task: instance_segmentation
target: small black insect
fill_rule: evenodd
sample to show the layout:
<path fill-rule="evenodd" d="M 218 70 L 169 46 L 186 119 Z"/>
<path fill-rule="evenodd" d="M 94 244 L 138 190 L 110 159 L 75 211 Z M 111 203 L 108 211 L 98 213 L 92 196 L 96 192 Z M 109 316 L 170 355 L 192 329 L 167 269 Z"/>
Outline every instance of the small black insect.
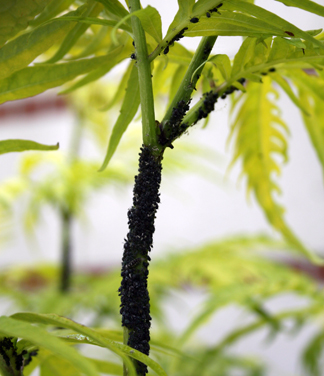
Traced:
<path fill-rule="evenodd" d="M 130 57 L 132 60 L 136 60 L 136 54 L 134 53 L 132 53 Z"/>
<path fill-rule="evenodd" d="M 190 19 L 190 22 L 193 23 L 198 23 L 199 21 L 200 20 L 196 17 L 194 17 Z"/>
<path fill-rule="evenodd" d="M 269 72 L 275 72 L 276 70 L 276 68 L 271 68 L 270 67 Z"/>
<path fill-rule="evenodd" d="M 221 99 L 226 99 L 227 95 L 224 93 L 221 97 Z"/>
<path fill-rule="evenodd" d="M 293 33 L 289 31 L 286 31 L 284 32 L 290 36 L 294 37 L 294 34 Z"/>
<path fill-rule="evenodd" d="M 208 11 L 206 14 L 207 19 L 208 18 L 212 17 L 211 16 L 211 15 Z"/>
<path fill-rule="evenodd" d="M 139 264 L 142 260 L 142 258 L 137 258 L 133 260 L 125 266 L 125 269 L 129 269 L 133 268 Z"/>
<path fill-rule="evenodd" d="M 135 43 L 133 39 L 132 44 L 135 48 Z"/>
<path fill-rule="evenodd" d="M 265 72 L 261 72 L 261 75 L 266 76 L 268 74 Z"/>
<path fill-rule="evenodd" d="M 164 54 L 166 55 L 169 51 L 169 46 L 167 46 L 164 50 Z"/>

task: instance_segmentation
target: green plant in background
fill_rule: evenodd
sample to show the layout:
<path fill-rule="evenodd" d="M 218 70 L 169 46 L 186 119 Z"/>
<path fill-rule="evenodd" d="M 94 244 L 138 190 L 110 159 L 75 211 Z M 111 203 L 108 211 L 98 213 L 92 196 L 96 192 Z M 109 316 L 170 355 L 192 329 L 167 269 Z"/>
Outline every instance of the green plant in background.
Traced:
<path fill-rule="evenodd" d="M 6 2 L 0 8 L 0 19 L 9 27 L 1 32 L 4 44 L 0 50 L 0 103 L 23 98 L 69 83 L 61 93 L 69 93 L 102 77 L 118 64 L 130 56 L 133 60 L 126 69 L 116 93 L 102 108 L 107 110 L 122 102 L 120 112 L 111 134 L 107 152 L 101 171 L 105 169 L 113 156 L 123 135 L 141 105 L 142 141 L 138 174 L 135 180 L 133 207 L 129 210 L 129 233 L 125 242 L 120 290 L 124 345 L 101 329 L 91 329 L 54 314 L 22 313 L 0 318 L 0 331 L 3 336 L 0 367 L 3 375 L 28 373 L 39 363 L 42 375 L 60 373 L 97 375 L 99 371 L 113 374 L 146 375 L 148 366 L 161 376 L 166 374 L 159 364 L 148 357 L 150 345 L 150 307 L 147 283 L 149 255 L 153 240 L 155 214 L 158 207 L 162 164 L 165 148 L 174 148 L 178 138 L 201 119 L 207 119 L 216 102 L 238 91 L 232 102 L 235 115 L 232 131 L 235 137 L 235 151 L 233 162 L 240 160 L 248 183 L 248 189 L 254 193 L 270 224 L 282 234 L 289 247 L 318 263 L 323 261 L 304 246 L 284 220 L 283 207 L 275 201 L 274 194 L 280 189 L 272 174 L 281 170 L 276 155 L 286 158 L 288 142 L 285 131 L 288 127 L 279 116 L 276 98 L 270 99 L 268 93 L 274 93 L 278 84 L 301 110 L 310 138 L 323 165 L 323 118 L 321 102 L 323 98 L 323 35 L 320 30 L 304 31 L 250 1 L 230 0 L 179 0 L 179 9 L 165 36 L 162 36 L 161 18 L 157 10 L 150 6 L 142 9 L 138 0 L 128 0 L 129 12 L 116 0 L 78 2 L 64 1 L 40 1 L 38 6 L 26 12 L 27 3 L 21 4 L 22 16 L 16 17 L 20 1 Z M 171 374 L 197 372 L 229 374 L 235 365 L 251 375 L 263 374 L 262 366 L 248 359 L 233 359 L 222 351 L 239 337 L 264 325 L 278 332 L 282 320 L 292 316 L 300 326 L 304 319 L 318 316 L 323 309 L 322 296 L 312 281 L 298 277 L 288 269 L 275 266 L 269 261 L 248 256 L 249 272 L 256 266 L 264 268 L 260 274 L 248 275 L 244 285 L 239 278 L 243 262 L 239 253 L 245 246 L 241 238 L 234 254 L 225 256 L 233 265 L 226 265 L 229 276 L 236 271 L 234 284 L 224 283 L 213 291 L 213 286 L 222 269 L 208 273 L 208 261 L 217 265 L 227 247 L 222 243 L 223 252 L 214 251 L 210 260 L 202 249 L 194 258 L 195 267 L 201 259 L 203 280 L 208 276 L 208 285 L 212 292 L 205 307 L 172 350 L 175 354 L 200 324 L 222 305 L 235 302 L 255 313 L 260 320 L 247 327 L 238 329 L 214 348 L 199 353 L 199 359 L 182 357 L 164 368 Z M 311 304 L 304 310 L 271 315 L 263 307 L 265 299 L 284 291 L 294 292 L 311 298 Z M 105 347 L 120 356 L 124 363 L 123 371 L 117 365 L 86 358 L 65 343 L 70 341 Z M 210 55 L 218 36 L 245 36 L 233 61 L 225 54 Z M 305 353 L 306 364 L 314 376 L 320 373 L 314 354 L 319 354 L 323 336 L 318 335 Z M 324 17 L 324 7 L 309 0 L 278 1 Z M 178 43 L 182 37 L 201 37 L 200 43 L 194 55 Z M 30 149 L 30 142 L 6 140 L 4 152 Z M 168 98 L 168 106 L 157 122 L 154 107 L 165 92 Z M 181 260 L 180 270 L 185 272 L 188 265 L 191 283 L 200 284 L 195 279 L 200 270 L 189 268 L 190 256 Z M 62 207 L 61 217 L 68 223 L 71 209 Z M 195 88 L 201 97 L 194 105 L 190 106 Z M 46 332 L 42 325 L 64 329 Z M 8 336 L 22 339 L 9 345 Z M 39 354 L 27 365 L 37 346 Z M 187 372 L 184 368 L 192 361 L 197 362 Z M 264 270 L 268 270 L 271 283 L 267 280 Z M 154 267 L 149 277 L 154 280 Z M 162 80 L 163 75 L 172 79 Z M 32 64 L 37 57 L 38 63 Z"/>

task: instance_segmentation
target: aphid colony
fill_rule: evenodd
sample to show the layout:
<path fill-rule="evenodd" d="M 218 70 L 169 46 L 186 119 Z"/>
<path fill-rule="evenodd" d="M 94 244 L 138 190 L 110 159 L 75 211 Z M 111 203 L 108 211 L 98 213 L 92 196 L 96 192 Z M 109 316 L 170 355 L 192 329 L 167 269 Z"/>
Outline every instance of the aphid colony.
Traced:
<path fill-rule="evenodd" d="M 135 184 L 133 194 L 133 205 L 128 212 L 128 219 L 129 231 L 125 240 L 121 274 L 122 280 L 119 290 L 119 294 L 121 297 L 121 305 L 122 325 L 129 329 L 128 345 L 148 355 L 150 347 L 149 344 L 150 337 L 149 332 L 151 318 L 150 313 L 149 295 L 147 289 L 148 263 L 150 259 L 148 252 L 152 249 L 153 239 L 155 214 L 160 201 L 159 192 L 159 188 L 161 180 L 161 163 L 154 158 L 149 147 L 142 145 L 139 161 L 139 172 L 135 179 Z M 147 374 L 147 366 L 138 361 L 135 364 L 137 374 Z"/>
<path fill-rule="evenodd" d="M 219 11 L 219 7 L 220 9 L 223 5 L 223 3 L 221 3 L 207 12 L 206 13 L 206 17 L 209 18 L 211 17 L 211 13 L 216 12 L 214 13 L 222 14 Z M 194 17 L 190 19 L 190 22 L 193 23 L 197 23 L 199 22 L 199 18 L 198 17 Z"/>
<path fill-rule="evenodd" d="M 31 362 L 32 358 L 32 357 L 37 355 L 38 351 L 31 351 L 29 354 L 27 350 L 23 350 L 20 354 L 17 353 L 17 349 L 15 345 L 12 340 L 14 339 L 11 337 L 4 337 L 0 342 L 0 354 L 2 357 L 7 367 L 11 367 L 13 366 L 10 361 L 10 357 L 15 361 L 14 365 L 16 370 L 19 371 L 25 366 L 29 364 Z M 8 353 L 10 356 L 9 358 Z"/>
<path fill-rule="evenodd" d="M 165 48 L 163 52 L 165 54 L 167 54 L 169 51 L 169 47 L 174 45 L 175 40 L 176 41 L 180 41 L 179 40 L 184 37 L 184 33 L 188 28 L 186 27 L 182 29 L 179 33 L 175 35 L 169 43 L 167 40 L 168 45 Z"/>

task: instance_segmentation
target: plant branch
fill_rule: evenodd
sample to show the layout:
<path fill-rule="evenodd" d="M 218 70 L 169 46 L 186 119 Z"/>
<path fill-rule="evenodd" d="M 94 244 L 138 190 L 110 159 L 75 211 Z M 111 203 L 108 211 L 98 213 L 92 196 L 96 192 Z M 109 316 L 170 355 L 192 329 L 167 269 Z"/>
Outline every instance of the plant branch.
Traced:
<path fill-rule="evenodd" d="M 170 146 L 172 142 L 181 135 L 184 131 L 181 127 L 182 120 L 186 112 L 188 111 L 192 93 L 200 76 L 205 64 L 218 36 L 210 36 L 208 37 L 203 37 L 190 63 L 187 71 L 161 123 L 160 128 L 161 133 L 159 138 L 160 144 Z"/>
<path fill-rule="evenodd" d="M 157 140 L 155 119 L 153 91 L 152 84 L 151 71 L 146 42 L 145 33 L 139 19 L 135 15 L 131 19 L 136 55 L 136 63 L 138 70 L 138 74 L 140 95 L 142 116 L 142 127 L 143 141 L 144 145 L 153 147 L 157 145 Z M 139 0 L 129 0 L 129 7 L 131 13 L 141 9 Z"/>

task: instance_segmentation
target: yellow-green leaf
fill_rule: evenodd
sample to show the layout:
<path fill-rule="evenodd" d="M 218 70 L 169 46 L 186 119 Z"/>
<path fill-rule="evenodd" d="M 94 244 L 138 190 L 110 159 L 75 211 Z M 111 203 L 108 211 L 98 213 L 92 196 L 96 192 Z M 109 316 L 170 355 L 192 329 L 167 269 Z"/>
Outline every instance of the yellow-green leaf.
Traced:
<path fill-rule="evenodd" d="M 278 115 L 278 109 L 273 101 L 269 97 L 269 93 L 278 94 L 272 87 L 270 77 L 263 77 L 263 84 L 259 84 L 251 82 L 248 83 L 247 92 L 240 102 L 241 106 L 238 111 L 232 126 L 232 134 L 236 133 L 235 146 L 235 153 L 232 164 L 238 160 L 242 160 L 242 175 L 246 177 L 247 181 L 247 190 L 253 192 L 259 204 L 262 208 L 270 224 L 283 235 L 286 240 L 298 251 L 306 256 L 315 263 L 322 264 L 324 261 L 307 249 L 288 226 L 284 218 L 284 208 L 274 199 L 274 194 L 281 192 L 277 183 L 274 179 L 274 175 L 280 175 L 281 169 L 278 160 L 278 156 L 287 161 L 287 141 L 283 131 L 287 131 L 287 126 Z"/>
<path fill-rule="evenodd" d="M 0 141 L 0 154 L 3 154 L 13 152 L 20 152 L 30 150 L 41 150 L 45 151 L 56 150 L 59 148 L 59 144 L 53 145 L 46 145 L 38 143 L 33 141 L 17 139 L 7 139 L 9 140 L 4 140 Z"/>
<path fill-rule="evenodd" d="M 58 43 L 75 24 L 74 22 L 56 20 L 44 25 L 36 28 L 29 32 L 24 34 L 9 42 L 0 49 L 0 79 L 8 76 L 16 71 L 28 66 L 35 58 L 48 49 L 55 43 Z M 82 8 L 81 6 L 78 11 L 67 13 L 71 16 L 78 15 Z"/>
<path fill-rule="evenodd" d="M 283 5 L 299 8 L 307 11 L 324 17 L 324 6 L 320 5 L 315 2 L 308 0 L 275 0 L 282 3 L 285 4 Z"/>
<path fill-rule="evenodd" d="M 34 66 L 25 68 L 0 81 L 0 104 L 7 101 L 30 97 L 45 91 L 48 89 L 59 86 L 70 81 L 79 75 L 87 73 L 109 63 L 112 56 L 108 55 L 86 59 L 82 59 L 66 63 L 56 64 L 41 64 Z"/>
<path fill-rule="evenodd" d="M 126 92 L 120 112 L 120 114 L 115 124 L 110 138 L 108 147 L 106 155 L 103 163 L 99 171 L 103 171 L 107 166 L 113 155 L 121 139 L 129 124 L 134 117 L 138 109 L 140 102 L 139 90 L 138 77 L 137 67 L 133 65 L 132 71 L 128 81 Z"/>

